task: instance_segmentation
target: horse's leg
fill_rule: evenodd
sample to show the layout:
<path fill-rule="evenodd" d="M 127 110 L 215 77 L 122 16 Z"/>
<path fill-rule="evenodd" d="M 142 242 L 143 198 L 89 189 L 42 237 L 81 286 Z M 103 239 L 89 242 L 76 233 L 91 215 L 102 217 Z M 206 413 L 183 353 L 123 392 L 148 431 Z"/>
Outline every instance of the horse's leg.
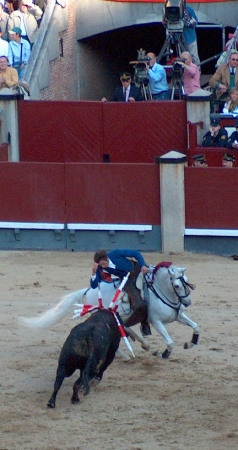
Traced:
<path fill-rule="evenodd" d="M 142 347 L 144 350 L 148 350 L 150 349 L 150 345 L 147 342 L 142 336 L 138 334 L 133 330 L 131 328 L 125 327 L 124 328 L 127 333 L 132 339 L 133 340 L 138 340 L 138 342 L 140 342 Z"/>
<path fill-rule="evenodd" d="M 189 342 L 184 343 L 184 349 L 188 349 L 192 347 L 198 343 L 199 335 L 199 333 L 200 331 L 197 323 L 193 321 L 189 318 L 182 312 L 181 311 L 177 318 L 177 321 L 192 328 L 193 330 L 193 336 L 191 341 Z"/>
<path fill-rule="evenodd" d="M 153 353 L 154 356 L 158 356 L 163 358 L 164 359 L 168 359 L 172 351 L 173 347 L 173 341 L 167 331 L 164 325 L 161 321 L 157 320 L 158 321 L 152 321 L 152 324 L 156 330 L 161 336 L 163 338 L 167 345 L 167 347 L 162 354 L 158 349 L 157 351 Z"/>

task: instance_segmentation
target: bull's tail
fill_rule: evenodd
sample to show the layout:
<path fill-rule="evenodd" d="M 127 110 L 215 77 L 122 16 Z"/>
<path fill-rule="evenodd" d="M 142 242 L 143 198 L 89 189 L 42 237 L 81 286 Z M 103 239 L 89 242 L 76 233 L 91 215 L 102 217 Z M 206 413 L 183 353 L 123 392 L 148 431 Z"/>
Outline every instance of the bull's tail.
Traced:
<path fill-rule="evenodd" d="M 24 317 L 20 317 L 19 320 L 26 326 L 33 328 L 49 328 L 56 324 L 68 314 L 71 310 L 72 305 L 75 303 L 83 303 L 82 300 L 87 289 L 80 289 L 82 290 L 75 291 L 63 297 L 61 301 L 53 307 L 36 317 L 32 317 L 28 318 Z"/>

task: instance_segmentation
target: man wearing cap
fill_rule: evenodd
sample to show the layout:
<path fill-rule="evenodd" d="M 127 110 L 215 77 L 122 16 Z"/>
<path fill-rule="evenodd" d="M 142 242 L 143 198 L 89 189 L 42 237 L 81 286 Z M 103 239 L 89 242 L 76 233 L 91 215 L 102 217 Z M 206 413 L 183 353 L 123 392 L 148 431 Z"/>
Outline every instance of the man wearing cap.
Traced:
<path fill-rule="evenodd" d="M 2 36 L 0 37 L 6 41 L 8 40 L 8 26 L 9 14 L 7 14 L 4 10 L 5 4 L 4 0 L 0 0 L 0 25 L 2 32 Z"/>
<path fill-rule="evenodd" d="M 236 132 L 235 130 L 228 139 L 227 142 L 227 148 L 233 148 L 237 150 L 238 150 L 238 118 L 236 118 L 235 121 Z"/>
<path fill-rule="evenodd" d="M 139 101 L 143 100 L 141 92 L 139 88 L 131 84 L 131 74 L 127 72 L 125 72 L 120 76 L 121 86 L 116 88 L 113 96 L 112 101 L 127 102 L 132 102 Z M 101 101 L 106 102 L 107 100 L 104 96 Z"/>
<path fill-rule="evenodd" d="M 226 130 L 220 127 L 220 119 L 218 118 L 212 118 L 211 121 L 210 126 L 210 130 L 205 134 L 203 138 L 202 145 L 204 147 L 226 147 L 228 135 Z"/>
<path fill-rule="evenodd" d="M 223 155 L 222 166 L 222 167 L 231 168 L 233 167 L 233 162 L 235 161 L 235 157 L 233 155 L 229 154 L 228 155 L 227 153 Z"/>
<path fill-rule="evenodd" d="M 153 100 L 165 100 L 169 99 L 169 93 L 167 79 L 165 70 L 162 65 L 158 64 L 156 61 L 156 57 L 154 53 L 150 52 L 146 54 L 149 59 L 148 63 L 146 66 L 149 79 L 149 84 Z"/>
<path fill-rule="evenodd" d="M 13 68 L 12 67 L 8 67 L 8 61 L 7 57 L 3 56 L 0 56 L 0 89 L 7 88 L 11 88 L 17 84 L 18 84 L 18 75 L 17 71 Z"/>
<path fill-rule="evenodd" d="M 220 102 L 225 102 L 228 93 L 230 89 L 234 87 L 238 88 L 238 69 L 237 71 L 238 63 L 238 50 L 232 50 L 229 60 L 228 64 L 221 64 L 217 69 L 215 73 L 209 81 L 210 86 L 216 90 L 216 94 L 217 98 Z M 223 107 L 223 103 L 221 106 Z"/>
<path fill-rule="evenodd" d="M 35 41 L 38 28 L 38 24 L 37 22 L 41 17 L 43 13 L 41 9 L 37 5 L 33 4 L 31 0 L 21 0 L 19 9 L 15 11 L 11 14 L 9 18 L 8 29 L 9 33 L 13 28 L 19 28 L 22 30 L 21 37 L 27 40 L 32 44 Z"/>
<path fill-rule="evenodd" d="M 21 28 L 16 27 L 9 31 L 9 33 L 13 40 L 9 44 L 9 48 L 8 55 L 9 65 L 18 70 L 19 80 L 21 80 L 25 72 L 28 61 L 30 57 L 31 52 L 31 48 L 30 43 L 26 40 L 21 38 Z"/>
<path fill-rule="evenodd" d="M 205 168 L 207 167 L 205 155 L 203 154 L 199 154 L 201 155 L 194 155 L 193 158 L 194 161 L 192 165 L 194 167 L 200 167 Z"/>

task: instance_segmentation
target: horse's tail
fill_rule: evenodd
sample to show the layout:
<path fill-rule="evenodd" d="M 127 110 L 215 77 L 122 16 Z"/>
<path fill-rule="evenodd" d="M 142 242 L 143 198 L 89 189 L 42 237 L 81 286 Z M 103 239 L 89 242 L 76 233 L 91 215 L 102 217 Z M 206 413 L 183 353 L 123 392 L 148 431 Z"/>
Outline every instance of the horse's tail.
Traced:
<path fill-rule="evenodd" d="M 21 317 L 19 319 L 23 325 L 33 328 L 49 328 L 57 323 L 69 313 L 71 308 L 74 303 L 83 303 L 82 300 L 85 293 L 88 289 L 80 289 L 82 290 L 75 291 L 63 297 L 61 301 L 56 305 L 43 313 L 36 317 L 29 317 L 31 318 Z"/>

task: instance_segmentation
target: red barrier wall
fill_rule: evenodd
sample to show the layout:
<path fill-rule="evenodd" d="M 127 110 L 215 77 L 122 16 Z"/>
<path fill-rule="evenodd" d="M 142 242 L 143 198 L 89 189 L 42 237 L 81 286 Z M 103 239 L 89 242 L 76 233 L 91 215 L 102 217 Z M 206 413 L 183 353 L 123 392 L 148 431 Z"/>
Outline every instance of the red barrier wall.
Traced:
<path fill-rule="evenodd" d="M 102 145 L 103 141 L 102 124 L 102 105 L 98 102 L 58 102 L 27 101 L 23 102 L 19 102 L 19 119 L 20 141 L 20 161 L 59 162 L 77 161 L 80 162 L 91 162 L 102 161 Z"/>
<path fill-rule="evenodd" d="M 0 221 L 52 223 L 101 223 L 146 224 L 159 225 L 160 221 L 159 166 L 155 164 L 145 164 L 141 165 L 133 164 L 89 164 L 85 163 L 77 164 L 37 163 L 0 163 L 0 190 L 2 199 L 0 209 Z"/>
<path fill-rule="evenodd" d="M 104 153 L 109 154 L 111 162 L 154 162 L 155 156 L 160 156 L 171 150 L 177 150 L 184 153 L 187 149 L 186 120 L 186 105 L 184 101 L 178 101 L 174 102 L 168 101 L 160 101 L 158 102 L 126 103 L 108 103 L 103 105 L 104 139 Z"/>
<path fill-rule="evenodd" d="M 66 164 L 65 185 L 66 211 L 67 211 L 66 222 L 70 223 L 74 222 L 91 223 L 147 224 L 157 225 L 160 224 L 160 202 L 159 179 L 159 166 L 154 164 L 100 164 Z"/>
<path fill-rule="evenodd" d="M 20 155 L 21 161 L 58 162 L 103 162 L 105 154 L 110 156 L 110 162 L 146 162 L 153 163 L 155 156 L 159 156 L 171 150 L 178 150 L 184 153 L 187 148 L 186 105 L 184 101 L 170 101 L 129 103 L 73 102 L 56 102 L 27 101 L 19 103 Z"/>
<path fill-rule="evenodd" d="M 207 169 L 201 168 L 193 168 L 187 167 L 185 170 L 185 220 L 186 228 L 231 229 L 238 229 L 238 203 L 236 200 L 238 197 L 238 173 L 237 169 L 233 168 L 228 169 L 224 168 L 211 168 Z"/>
<path fill-rule="evenodd" d="M 14 163 L 8 163 L 0 162 L 0 190 L 1 194 L 0 221 L 38 222 L 44 223 L 45 222 L 51 223 L 55 222 L 64 223 L 65 213 L 64 184 L 64 165 L 60 164 Z"/>

